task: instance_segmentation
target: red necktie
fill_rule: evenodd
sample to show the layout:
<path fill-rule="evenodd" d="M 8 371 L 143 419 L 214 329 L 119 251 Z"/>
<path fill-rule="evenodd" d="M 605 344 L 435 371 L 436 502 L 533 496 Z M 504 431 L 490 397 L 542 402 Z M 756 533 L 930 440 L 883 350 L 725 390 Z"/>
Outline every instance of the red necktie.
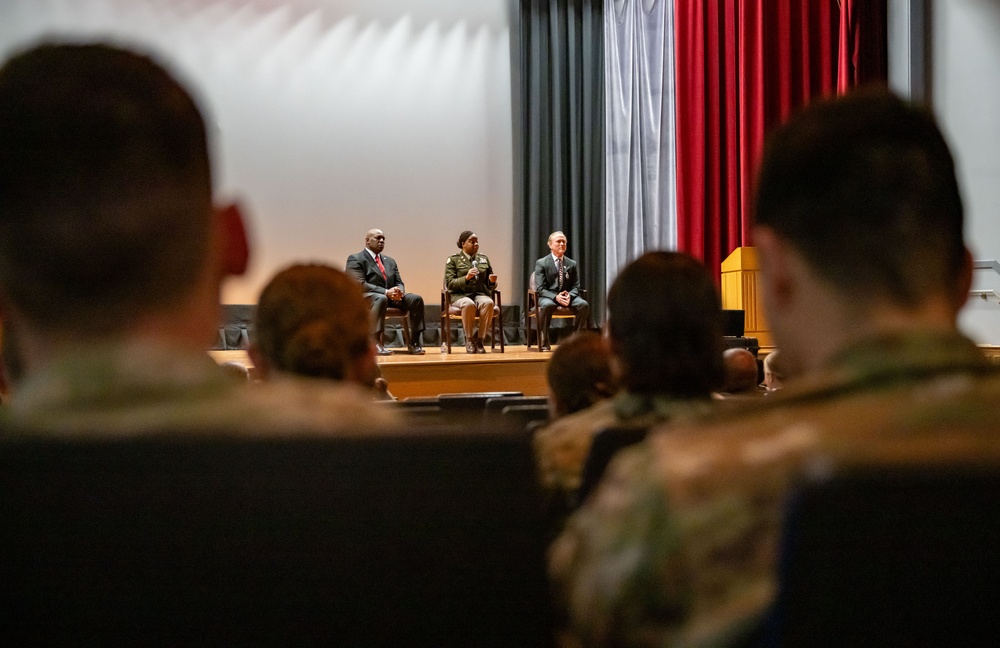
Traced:
<path fill-rule="evenodd" d="M 381 259 L 380 255 L 376 255 L 375 259 L 379 269 L 383 277 L 383 279 L 387 281 L 387 277 L 386 272 Z"/>

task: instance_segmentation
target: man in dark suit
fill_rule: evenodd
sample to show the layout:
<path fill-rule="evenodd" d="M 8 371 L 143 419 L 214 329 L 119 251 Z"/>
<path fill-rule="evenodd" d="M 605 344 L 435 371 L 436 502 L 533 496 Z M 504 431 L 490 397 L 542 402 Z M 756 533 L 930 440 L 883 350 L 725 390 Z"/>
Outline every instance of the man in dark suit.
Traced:
<path fill-rule="evenodd" d="M 382 339 L 386 309 L 390 307 L 398 308 L 408 313 L 411 327 L 409 344 L 407 350 L 410 354 L 421 355 L 425 353 L 420 344 L 420 335 L 424 328 L 424 299 L 419 295 L 406 292 L 396 262 L 390 257 L 382 255 L 385 243 L 385 236 L 382 230 L 372 229 L 366 234 L 365 249 L 348 257 L 346 271 L 357 278 L 362 284 L 365 295 L 370 304 L 374 327 L 377 355 L 391 355 L 392 351 L 385 349 Z"/>
<path fill-rule="evenodd" d="M 579 296 L 580 282 L 577 263 L 565 255 L 568 240 L 562 231 L 556 231 L 549 236 L 548 245 L 552 253 L 536 261 L 534 274 L 540 309 L 539 329 L 541 338 L 539 342 L 541 350 L 550 352 L 549 327 L 552 315 L 558 306 L 572 309 L 576 315 L 575 322 L 577 331 L 586 329 L 589 319 L 589 303 Z"/>

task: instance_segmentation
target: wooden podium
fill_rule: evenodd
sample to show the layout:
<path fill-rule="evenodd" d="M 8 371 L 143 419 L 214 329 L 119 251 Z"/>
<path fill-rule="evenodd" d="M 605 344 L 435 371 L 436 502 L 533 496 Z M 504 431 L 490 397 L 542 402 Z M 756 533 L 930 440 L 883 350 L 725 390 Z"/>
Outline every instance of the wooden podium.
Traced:
<path fill-rule="evenodd" d="M 738 247 L 721 263 L 721 289 L 722 309 L 742 309 L 745 313 L 745 336 L 757 338 L 760 348 L 769 348 L 774 346 L 772 335 L 764 318 L 763 309 L 758 290 L 758 274 L 760 270 L 755 247 Z"/>

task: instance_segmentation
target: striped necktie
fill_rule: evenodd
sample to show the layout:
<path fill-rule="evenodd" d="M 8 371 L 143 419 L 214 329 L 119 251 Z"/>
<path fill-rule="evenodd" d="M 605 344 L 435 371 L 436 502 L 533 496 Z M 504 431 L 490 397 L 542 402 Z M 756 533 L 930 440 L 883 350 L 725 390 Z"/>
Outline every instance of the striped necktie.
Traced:
<path fill-rule="evenodd" d="M 564 279 L 563 263 L 562 258 L 557 259 L 558 277 L 558 287 L 560 291 L 562 291 Z"/>

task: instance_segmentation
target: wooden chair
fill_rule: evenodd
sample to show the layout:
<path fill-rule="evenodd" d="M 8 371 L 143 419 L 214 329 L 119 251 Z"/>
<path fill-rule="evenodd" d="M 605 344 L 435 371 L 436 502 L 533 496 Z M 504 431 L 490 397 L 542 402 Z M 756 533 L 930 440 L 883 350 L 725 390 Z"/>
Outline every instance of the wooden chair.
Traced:
<path fill-rule="evenodd" d="M 525 332 L 527 340 L 527 349 L 530 350 L 532 346 L 532 330 L 535 330 L 538 336 L 537 340 L 538 351 L 542 352 L 541 335 L 548 333 L 540 330 L 541 311 L 536 286 L 535 275 L 532 270 L 529 274 L 529 286 L 527 291 L 525 313 Z M 576 319 L 576 310 L 571 307 L 556 306 L 551 319 Z M 580 295 L 583 299 L 587 300 L 587 290 L 581 290 Z M 532 327 L 532 322 L 536 323 Z"/>
<path fill-rule="evenodd" d="M 15 438 L 6 433 L 0 443 L 0 640 L 4 645 L 215 646 L 333 646 L 552 647 L 553 620 L 545 571 L 545 539 L 533 453 L 529 434 L 406 429 L 391 433 L 276 438 L 163 434 L 143 437 Z"/>
<path fill-rule="evenodd" d="M 405 346 L 409 346 L 411 342 L 410 329 L 410 320 L 408 311 L 403 310 L 395 307 L 387 307 L 385 314 L 385 319 L 395 318 L 399 318 L 401 321 L 402 336 Z M 379 343 L 384 345 L 384 341 L 380 335 Z"/>
<path fill-rule="evenodd" d="M 461 309 L 451 303 L 450 291 L 444 286 L 441 292 L 441 321 L 442 351 L 451 354 L 451 323 L 457 321 L 462 324 Z M 494 302 L 494 315 L 491 327 L 491 350 L 495 350 L 498 339 L 500 344 L 500 352 L 504 354 L 504 343 L 503 328 L 501 318 L 502 311 L 501 294 L 500 289 L 494 289 L 491 296 Z"/>

